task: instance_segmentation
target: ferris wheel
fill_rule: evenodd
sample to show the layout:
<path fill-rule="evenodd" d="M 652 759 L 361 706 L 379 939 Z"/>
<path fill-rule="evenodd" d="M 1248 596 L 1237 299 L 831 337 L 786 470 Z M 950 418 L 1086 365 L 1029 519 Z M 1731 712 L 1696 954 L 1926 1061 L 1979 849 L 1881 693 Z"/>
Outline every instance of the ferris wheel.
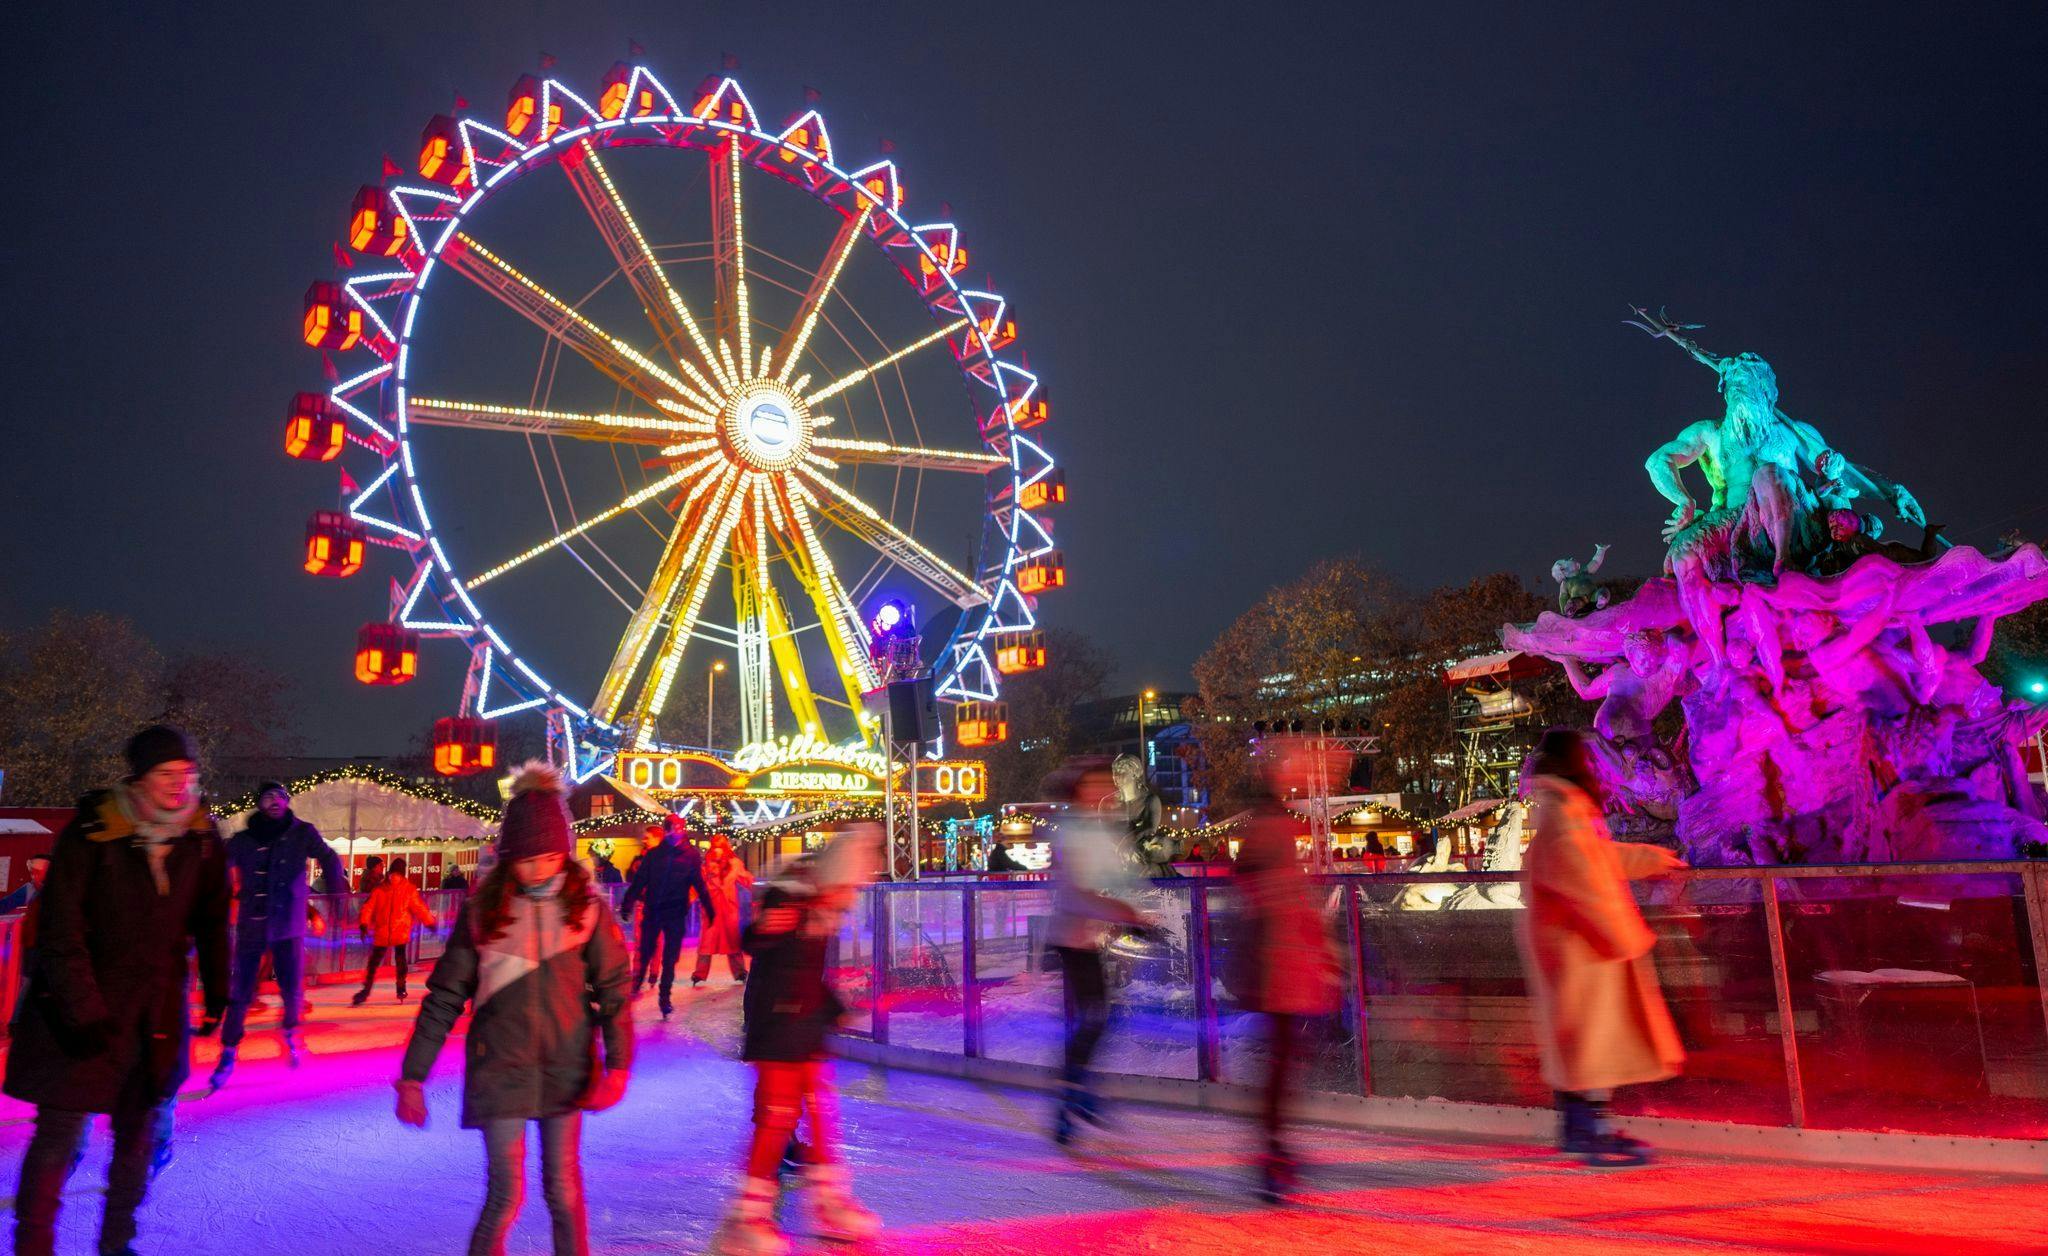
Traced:
<path fill-rule="evenodd" d="M 1036 598 L 1066 581 L 1047 510 L 1065 499 L 1065 477 L 1036 431 L 1050 415 L 1046 390 L 1016 347 L 1017 323 L 1004 297 L 964 280 L 969 255 L 953 222 L 912 222 L 895 161 L 844 162 L 815 107 L 767 127 L 733 77 L 706 77 L 687 109 L 646 67 L 617 63 L 588 98 L 553 78 L 520 77 L 502 119 L 437 115 L 423 131 L 414 180 L 386 159 L 384 182 L 357 192 L 336 277 L 307 290 L 302 336 L 328 360 L 329 389 L 294 396 L 284 443 L 295 458 L 345 462 L 339 501 L 307 524 L 306 571 L 346 578 L 380 553 L 396 559 L 385 615 L 358 632 L 355 675 L 367 685 L 405 684 L 418 676 L 421 639 L 448 639 L 469 651 L 460 697 L 435 729 L 436 768 L 453 775 L 494 766 L 495 720 L 527 712 L 546 719 L 550 752 L 585 779 L 621 752 L 706 747 L 663 726 L 678 689 L 735 661 L 741 741 L 846 744 L 881 740 L 868 696 L 901 668 L 906 587 L 948 628 L 917 660 L 955 711 L 953 742 L 981 746 L 1008 736 L 1001 677 L 1045 665 Z"/>

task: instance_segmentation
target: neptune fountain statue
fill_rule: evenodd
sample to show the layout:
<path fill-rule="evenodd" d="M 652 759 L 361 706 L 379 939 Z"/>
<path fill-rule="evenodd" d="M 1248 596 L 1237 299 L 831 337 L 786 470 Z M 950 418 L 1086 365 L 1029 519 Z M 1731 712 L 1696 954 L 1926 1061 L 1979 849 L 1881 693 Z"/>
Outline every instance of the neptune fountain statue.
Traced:
<path fill-rule="evenodd" d="M 1909 490 L 1838 453 L 1816 429 L 1779 409 L 1776 375 L 1755 353 L 1715 356 L 1690 339 L 1696 328 L 1638 308 L 1635 326 L 1677 344 L 1718 376 L 1724 413 L 1684 428 L 1645 464 L 1653 487 L 1672 504 L 1665 575 L 1645 583 L 1631 598 L 1572 616 L 1552 613 L 1503 630 L 1506 645 L 1561 662 L 1580 696 L 1601 701 L 1593 731 L 1612 808 L 1628 816 L 1671 824 L 1689 859 L 1698 864 L 1768 864 L 2011 857 L 2020 843 L 2048 838 L 2018 747 L 2048 720 L 2048 712 L 2008 698 L 1980 674 L 1997 620 L 2048 596 L 2048 558 L 2031 543 L 1992 556 L 1944 541 Z M 1923 535 L 1918 547 L 1885 541 L 1882 511 Z M 1704 496 L 1687 481 L 1689 468 L 1705 482 Z M 1675 701 L 1683 720 L 1658 719 Z"/>

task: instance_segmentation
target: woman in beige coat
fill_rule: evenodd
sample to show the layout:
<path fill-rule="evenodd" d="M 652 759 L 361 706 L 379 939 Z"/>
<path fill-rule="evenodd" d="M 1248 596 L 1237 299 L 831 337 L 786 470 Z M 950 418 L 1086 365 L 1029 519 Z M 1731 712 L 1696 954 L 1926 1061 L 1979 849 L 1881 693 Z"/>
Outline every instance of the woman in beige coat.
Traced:
<path fill-rule="evenodd" d="M 1683 1064 L 1684 1052 L 1659 988 L 1651 953 L 1655 941 L 1626 883 L 1685 867 L 1674 854 L 1656 846 L 1612 841 L 1601 811 L 1599 788 L 1581 738 L 1569 729 L 1546 732 L 1529 766 L 1532 838 L 1520 872 L 1525 910 L 1519 936 L 1528 982 L 1535 1001 L 1545 1080 L 1554 1090 L 1560 1114 L 1560 1149 L 1600 1165 L 1631 1165 L 1648 1161 L 1648 1148 L 1606 1127 L 1607 1104 L 1615 1087 L 1675 1077 Z"/>

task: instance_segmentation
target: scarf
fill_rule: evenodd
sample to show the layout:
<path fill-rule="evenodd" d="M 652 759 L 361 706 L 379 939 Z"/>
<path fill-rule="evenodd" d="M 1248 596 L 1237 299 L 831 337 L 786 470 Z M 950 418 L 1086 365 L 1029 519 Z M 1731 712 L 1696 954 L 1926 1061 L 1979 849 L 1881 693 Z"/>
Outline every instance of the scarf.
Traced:
<path fill-rule="evenodd" d="M 537 903 L 556 897 L 567 875 L 563 873 L 559 873 L 543 881 L 529 885 L 514 880 L 515 889 L 522 896 Z"/>
<path fill-rule="evenodd" d="M 167 866 L 171 842 L 188 831 L 199 804 L 196 795 L 185 807 L 172 811 L 160 811 L 130 785 L 123 784 L 116 791 L 117 805 L 134 828 L 136 844 L 144 851 L 159 896 L 167 895 L 170 890 Z"/>

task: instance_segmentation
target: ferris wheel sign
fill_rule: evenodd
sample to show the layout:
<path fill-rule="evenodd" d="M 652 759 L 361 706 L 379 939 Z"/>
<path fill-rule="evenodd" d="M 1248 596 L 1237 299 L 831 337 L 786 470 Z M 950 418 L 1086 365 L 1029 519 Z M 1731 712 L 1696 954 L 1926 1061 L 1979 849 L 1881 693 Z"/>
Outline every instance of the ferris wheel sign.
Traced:
<path fill-rule="evenodd" d="M 916 581 L 959 614 L 931 660 L 938 697 L 956 708 L 954 742 L 971 747 L 1007 736 L 1001 677 L 1045 665 L 1036 598 L 1066 582 L 1048 511 L 1066 498 L 1064 475 L 1042 441 L 1048 393 L 1017 347 L 1017 318 L 1001 294 L 964 278 L 969 257 L 955 222 L 914 219 L 894 160 L 847 161 L 814 107 L 767 125 L 733 77 L 707 76 L 685 106 L 647 67 L 619 62 L 587 97 L 554 78 L 520 77 L 500 116 L 438 115 L 424 128 L 413 178 L 386 159 L 384 180 L 356 193 L 336 276 L 307 290 L 302 338 L 329 362 L 330 388 L 293 397 L 284 444 L 295 458 L 342 462 L 340 500 L 308 522 L 305 570 L 345 578 L 384 554 L 396 561 L 385 615 L 358 632 L 355 674 L 368 685 L 402 685 L 418 676 L 422 639 L 457 641 L 469 655 L 456 713 L 435 726 L 436 766 L 454 773 L 495 766 L 495 720 L 525 712 L 546 721 L 551 752 L 579 778 L 676 751 L 715 752 L 674 729 L 676 695 L 735 661 L 742 743 L 796 734 L 875 747 L 882 733 L 864 697 L 881 683 L 860 604 Z M 800 262 L 748 237 L 763 180 L 801 190 L 822 227 Z M 488 344 L 495 364 L 511 342 L 479 321 L 508 311 L 529 328 L 541 362 L 479 384 L 471 345 Z M 848 292 L 856 271 L 876 275 L 912 331 L 890 331 Z M 603 654 L 562 647 L 562 619 L 610 613 Z M 535 488 L 481 478 L 482 467 L 510 448 L 531 459 Z M 606 273 L 594 289 L 562 288 L 560 253 L 581 249 Z M 965 476 L 975 518 L 938 518 L 923 503 Z M 954 538 L 979 530 L 978 558 L 963 570 L 919 534 Z M 506 222 L 573 202 L 582 212 L 520 235 Z M 705 228 L 658 228 L 696 200 L 704 201 Z M 601 459 L 618 483 L 593 502 L 587 469 Z M 563 598 L 561 579 L 588 579 L 589 599 Z M 625 187 L 662 189 L 635 213 Z M 526 190 L 559 177 L 574 198 Z M 615 548 L 636 538 L 648 551 L 637 559 Z"/>
<path fill-rule="evenodd" d="M 877 797 L 884 795 L 888 764 L 876 754 L 872 763 L 846 755 L 758 760 L 751 770 L 739 770 L 714 757 L 689 753 L 620 751 L 615 769 L 618 778 L 635 788 L 662 797 L 710 797 L 728 795 L 756 798 Z M 917 794 L 934 801 L 980 802 L 987 797 L 986 765 L 972 760 L 920 760 L 915 763 Z M 908 789 L 904 763 L 895 764 L 896 788 Z"/>

